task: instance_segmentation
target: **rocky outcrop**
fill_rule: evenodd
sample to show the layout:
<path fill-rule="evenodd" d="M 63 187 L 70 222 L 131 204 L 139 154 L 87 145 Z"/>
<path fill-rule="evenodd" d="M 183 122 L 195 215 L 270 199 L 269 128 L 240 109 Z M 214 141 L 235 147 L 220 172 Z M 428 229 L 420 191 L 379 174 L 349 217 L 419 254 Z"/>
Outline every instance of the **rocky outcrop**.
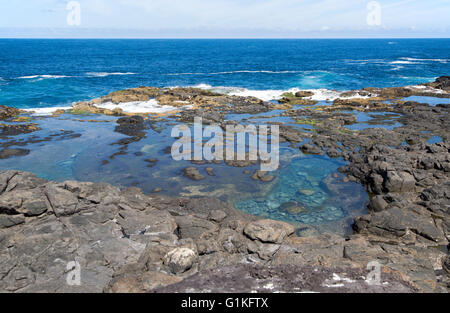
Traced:
<path fill-rule="evenodd" d="M 424 291 L 443 291 L 442 282 L 444 278 L 436 273 L 446 268 L 446 253 L 413 246 L 402 246 L 396 243 L 372 243 L 362 235 L 346 238 L 329 234 L 296 237 L 292 225 L 280 221 L 262 220 L 239 211 L 218 200 L 210 198 L 187 199 L 145 195 L 138 189 L 132 188 L 121 190 L 110 185 L 70 181 L 59 183 L 46 181 L 26 172 L 9 171 L 0 173 L 0 292 L 126 292 L 173 291 L 191 290 L 200 291 L 314 291 L 378 292 L 385 291 L 411 292 Z M 370 277 L 367 263 L 374 260 L 380 261 L 382 285 L 373 285 L 361 277 Z M 411 227 L 417 223 L 402 216 L 397 223 L 410 223 L 404 227 Z M 229 277 L 236 287 L 216 283 Z M 388 220 L 399 233 L 404 230 Z M 420 231 L 433 236 L 429 228 Z M 372 217 L 381 223 L 382 218 Z"/>
<path fill-rule="evenodd" d="M 0 119 L 1 121 L 9 119 L 18 115 L 21 113 L 21 110 L 14 108 L 1 105 L 0 106 Z"/>

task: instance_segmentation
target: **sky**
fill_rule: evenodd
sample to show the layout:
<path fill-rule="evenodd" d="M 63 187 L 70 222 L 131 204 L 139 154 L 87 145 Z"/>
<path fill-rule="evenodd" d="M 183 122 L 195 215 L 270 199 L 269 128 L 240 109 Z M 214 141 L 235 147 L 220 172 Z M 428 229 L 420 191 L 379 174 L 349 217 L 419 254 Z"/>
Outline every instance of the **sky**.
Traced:
<path fill-rule="evenodd" d="M 53 38 L 362 38 L 399 38 L 450 37 L 450 0 L 381 0 L 377 1 L 365 0 L 80 0 L 76 1 L 62 0 L 0 0 L 0 37 Z"/>

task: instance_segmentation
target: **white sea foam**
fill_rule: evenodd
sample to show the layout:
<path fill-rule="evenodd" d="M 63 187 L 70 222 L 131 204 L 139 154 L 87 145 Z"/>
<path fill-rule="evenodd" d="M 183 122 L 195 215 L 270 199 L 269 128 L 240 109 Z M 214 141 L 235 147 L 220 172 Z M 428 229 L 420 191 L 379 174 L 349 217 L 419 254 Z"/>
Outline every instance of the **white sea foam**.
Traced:
<path fill-rule="evenodd" d="M 301 73 L 304 71 L 292 71 L 288 70 L 282 71 L 262 70 L 235 70 L 237 71 L 232 71 L 212 72 L 196 72 L 176 73 L 170 73 L 165 75 L 172 76 L 193 75 L 223 75 L 229 74 L 250 73 L 257 73 L 278 74 L 290 74 Z"/>
<path fill-rule="evenodd" d="M 146 101 L 126 102 L 124 103 L 116 104 L 109 102 L 97 105 L 96 106 L 100 108 L 112 110 L 118 108 L 122 109 L 125 113 L 165 113 L 176 110 L 181 109 L 176 107 L 164 105 L 164 106 L 159 105 L 158 101 L 154 99 L 150 99 L 152 100 Z M 192 106 L 185 106 L 182 108 L 187 108 Z"/>
<path fill-rule="evenodd" d="M 137 73 L 129 72 L 89 72 L 85 74 L 91 77 L 101 77 L 114 76 L 131 75 L 137 75 Z"/>
<path fill-rule="evenodd" d="M 399 64 L 420 64 L 415 62 L 404 60 L 396 60 L 398 61 L 389 62 L 389 64 L 394 64 L 392 65 Z"/>
<path fill-rule="evenodd" d="M 203 85 L 204 88 L 212 91 L 229 95 L 234 96 L 240 96 L 247 97 L 249 96 L 258 98 L 265 101 L 277 100 L 281 98 L 284 93 L 292 93 L 294 94 L 299 91 L 309 91 L 313 93 L 313 96 L 304 98 L 317 101 L 333 101 L 338 98 L 348 99 L 355 98 L 369 98 L 369 96 L 361 96 L 357 94 L 354 96 L 345 97 L 341 97 L 342 92 L 334 90 L 324 89 L 305 89 L 293 88 L 285 90 L 253 90 L 244 88 L 232 87 L 212 87 L 208 85 Z"/>
<path fill-rule="evenodd" d="M 403 57 L 399 59 L 415 62 L 418 61 L 435 62 L 446 63 L 450 61 L 449 59 L 437 59 L 421 58 L 417 58 Z"/>
<path fill-rule="evenodd" d="M 18 77 L 18 79 L 53 79 L 64 78 L 68 78 L 72 76 L 60 75 L 29 75 L 31 76 L 26 76 Z"/>
<path fill-rule="evenodd" d="M 47 115 L 51 115 L 53 113 L 58 110 L 68 110 L 72 108 L 73 107 L 44 107 L 42 108 L 23 109 L 21 110 L 28 112 L 33 115 L 43 116 Z"/>

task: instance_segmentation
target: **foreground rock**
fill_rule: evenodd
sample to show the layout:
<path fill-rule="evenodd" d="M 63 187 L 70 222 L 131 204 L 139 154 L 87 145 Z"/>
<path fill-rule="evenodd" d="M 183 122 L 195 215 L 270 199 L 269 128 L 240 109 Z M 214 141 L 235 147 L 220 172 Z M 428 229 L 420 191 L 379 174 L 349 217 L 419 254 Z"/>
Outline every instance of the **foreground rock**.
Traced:
<path fill-rule="evenodd" d="M 250 292 L 255 293 L 287 292 L 288 293 L 309 292 L 332 293 L 366 293 L 385 292 L 405 293 L 418 292 L 417 288 L 395 272 L 387 270 L 383 273 L 384 279 L 383 284 L 378 285 L 372 284 L 370 280 L 365 277 L 367 273 L 366 269 L 358 268 L 338 269 L 330 269 L 322 267 L 301 266 L 289 265 L 271 266 L 249 265 L 238 265 L 238 266 L 219 268 L 197 274 L 179 283 L 163 288 L 156 289 L 155 292 L 171 293 L 169 292 L 184 293 L 200 292 L 209 293 L 246 293 Z"/>
<path fill-rule="evenodd" d="M 49 182 L 25 172 L 7 171 L 0 174 L 0 292 L 115 292 L 190 291 L 303 291 L 396 292 L 444 291 L 446 254 L 435 249 L 431 250 L 417 246 L 403 246 L 398 243 L 370 243 L 363 234 L 346 238 L 329 234 L 300 238 L 295 236 L 293 226 L 282 222 L 258 219 L 243 213 L 215 199 L 209 198 L 188 199 L 146 195 L 134 188 L 122 190 L 106 184 L 85 183 L 70 181 L 61 183 Z M 388 284 L 372 286 L 360 277 L 370 275 L 366 265 L 374 259 L 382 263 L 382 280 Z M 80 271 L 80 285 L 76 284 L 77 265 Z M 233 286 L 222 283 L 230 276 Z M 168 289 L 159 289 L 179 283 Z"/>

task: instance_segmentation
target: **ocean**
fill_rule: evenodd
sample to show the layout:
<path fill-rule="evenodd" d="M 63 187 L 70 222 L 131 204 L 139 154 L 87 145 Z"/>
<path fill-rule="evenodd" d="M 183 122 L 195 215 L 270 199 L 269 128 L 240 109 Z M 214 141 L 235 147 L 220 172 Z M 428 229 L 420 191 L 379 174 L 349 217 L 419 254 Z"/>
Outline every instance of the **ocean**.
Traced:
<path fill-rule="evenodd" d="M 146 85 L 160 87 L 185 86 L 195 86 L 203 88 L 216 88 L 224 92 L 245 95 L 255 95 L 268 101 L 283 91 L 293 89 L 349 90 L 367 87 L 382 87 L 411 85 L 433 81 L 438 76 L 449 74 L 450 56 L 450 39 L 302 40 L 46 40 L 32 39 L 28 40 L 6 39 L 0 41 L 0 104 L 21 108 L 69 107 L 73 102 L 95 98 L 116 90 Z"/>

